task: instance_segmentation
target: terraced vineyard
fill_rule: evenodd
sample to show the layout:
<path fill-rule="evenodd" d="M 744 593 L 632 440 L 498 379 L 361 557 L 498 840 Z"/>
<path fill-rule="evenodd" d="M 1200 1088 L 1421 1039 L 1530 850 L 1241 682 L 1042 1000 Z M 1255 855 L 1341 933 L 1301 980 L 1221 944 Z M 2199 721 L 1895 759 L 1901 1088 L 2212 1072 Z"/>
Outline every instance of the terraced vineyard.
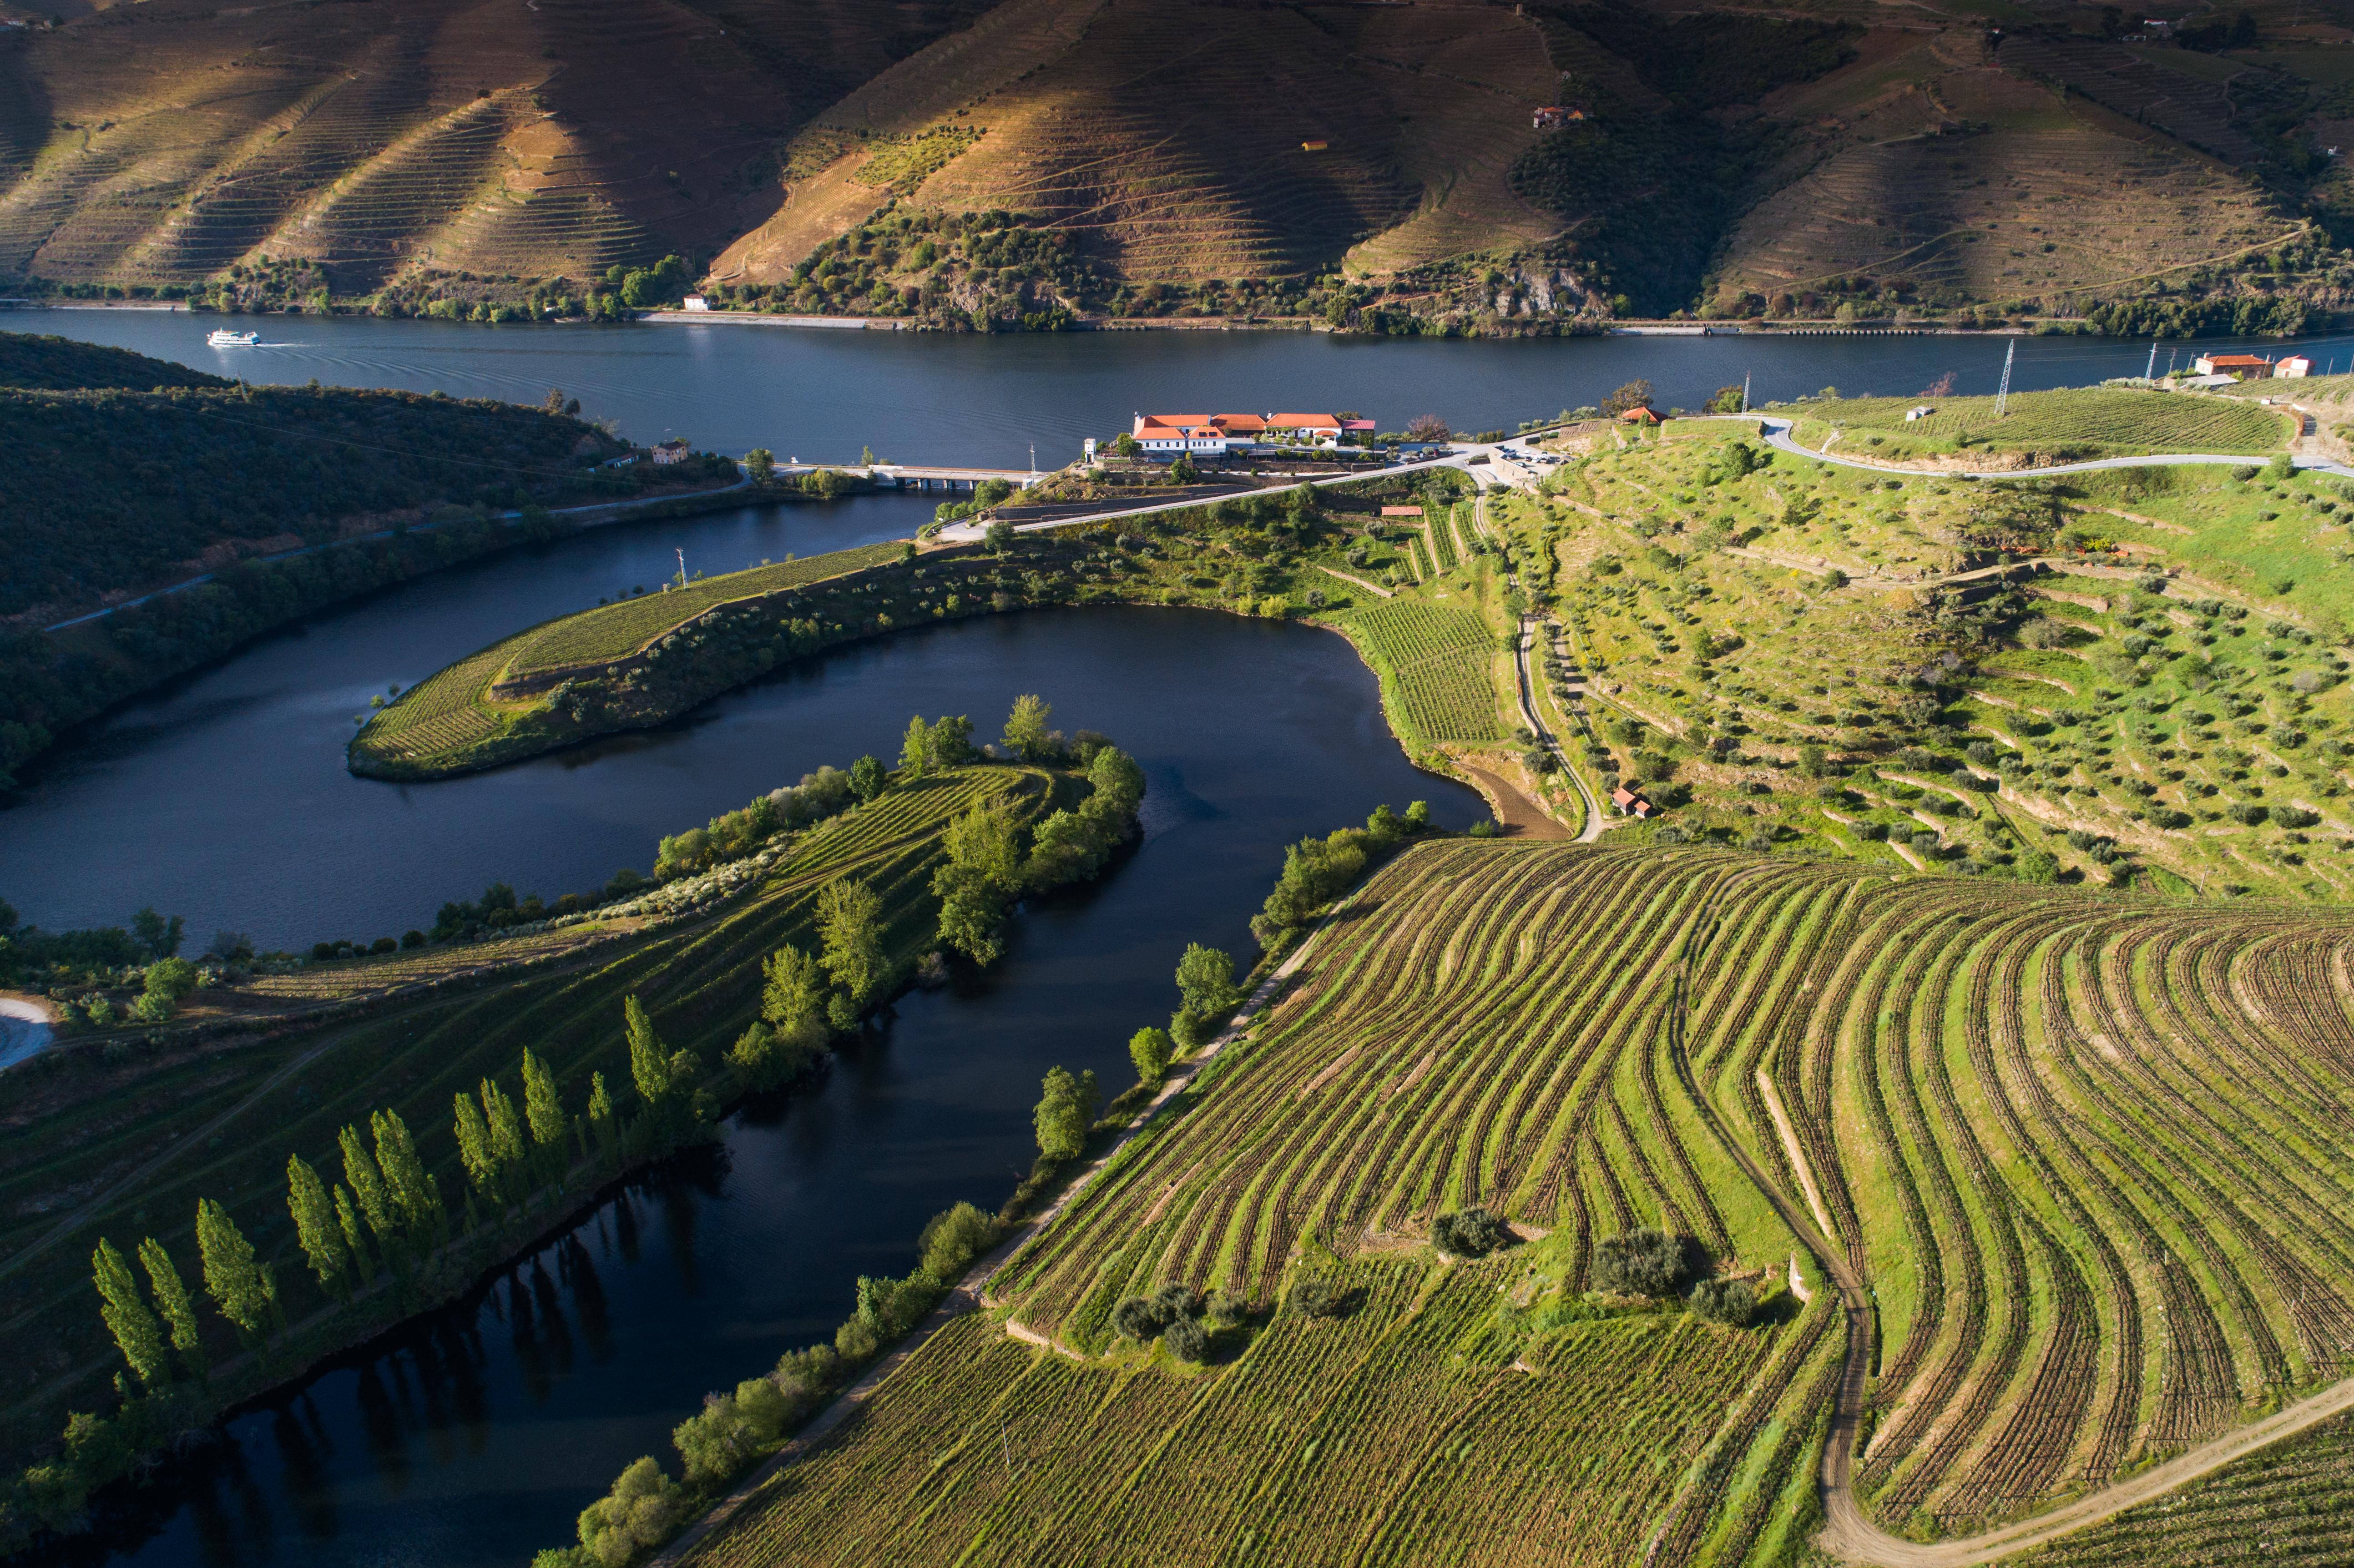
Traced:
<path fill-rule="evenodd" d="M 892 543 L 872 545 L 697 580 L 684 588 L 628 599 L 599 609 L 560 618 L 514 640 L 499 677 L 511 678 L 627 657 L 700 615 L 719 606 L 840 577 L 899 557 L 902 546 Z"/>
<path fill-rule="evenodd" d="M 2056 449 L 2083 449 L 2083 455 L 2122 455 L 2155 452 L 2265 453 L 2284 450 L 2292 430 L 2287 418 L 2243 399 L 2194 397 L 2126 389 L 2080 389 L 2057 392 L 2015 394 L 1999 422 L 1993 397 L 1854 398 L 1792 406 L 1801 421 L 1801 443 L 1819 447 L 1824 426 L 1843 429 L 1840 451 L 1862 452 L 1858 440 L 1870 432 L 1949 451 L 1960 441 L 1987 450 L 2051 451 Z M 1935 405 L 1935 413 L 1908 424 L 1904 415 L 1925 402 Z"/>
<path fill-rule="evenodd" d="M 509 638 L 435 673 L 376 714 L 361 734 L 371 751 L 403 759 L 452 753 L 497 735 L 504 720 L 501 712 L 482 700 L 521 638 Z"/>
<path fill-rule="evenodd" d="M 154 1149 L 226 1113 L 217 1139 L 106 1198 L 55 1245 L 63 1258 L 87 1255 L 95 1235 L 193 1213 L 198 1195 L 234 1194 L 230 1206 L 249 1234 L 263 1236 L 290 1317 L 298 1321 L 322 1303 L 283 1218 L 283 1164 L 290 1149 L 318 1163 L 334 1155 L 336 1128 L 387 1103 L 403 1114 L 446 1193 L 463 1191 L 449 1112 L 451 1097 L 490 1074 L 507 1074 L 528 1047 L 560 1078 L 567 1106 L 583 1104 L 592 1071 L 619 1086 L 630 1082 L 620 1022 L 623 997 L 641 995 L 668 1044 L 697 1053 L 700 1075 L 726 1095 L 725 1051 L 756 1013 L 762 959 L 788 940 L 813 951 L 816 895 L 828 881 L 853 874 L 878 895 L 885 961 L 901 969 L 936 945 L 938 903 L 929 887 L 947 821 L 988 796 L 1009 796 L 1019 818 L 1033 819 L 1049 801 L 1051 776 L 1030 768 L 983 767 L 941 774 L 899 788 L 801 835 L 754 885 L 708 914 L 616 938 L 578 956 L 549 952 L 568 933 L 445 948 L 385 961 L 405 980 L 444 979 L 450 959 L 551 960 L 426 997 L 402 999 L 326 1030 L 286 1030 L 231 1052 L 161 1056 L 114 1090 L 58 1110 L 0 1157 L 0 1256 L 17 1258 L 86 1195 L 118 1179 L 125 1149 Z M 25 1272 L 13 1280 L 8 1334 L 0 1338 L 0 1374 L 22 1390 L 37 1358 L 40 1397 L 22 1399 L 9 1413 L 10 1431 L 27 1443 L 62 1424 L 66 1404 L 89 1409 L 118 1361 L 89 1307 L 87 1276 L 75 1267 Z M 310 970 L 309 995 L 382 983 L 364 962 Z M 263 981 L 266 1001 L 280 1008 L 304 996 Z M 186 1228 L 158 1233 L 179 1253 L 195 1255 Z M 281 1067 L 308 1056 L 308 1066 L 272 1084 Z M 610 913 L 625 925 L 643 911 L 626 904 Z"/>
<path fill-rule="evenodd" d="M 2341 1417 L 2157 1502 L 2128 1512 L 2052 1547 L 2018 1559 L 2024 1568 L 2132 1568 L 2161 1563 L 2172 1568 L 2236 1568 L 2257 1552 L 2269 1568 L 2328 1568 L 2354 1558 L 2354 1515 L 2345 1504 L 2354 1487 L 2354 1423 Z"/>
<path fill-rule="evenodd" d="M 2354 1365 L 2354 1160 L 2341 1119 L 2354 1088 L 2354 920 L 2296 908 L 2192 912 L 2175 906 L 1717 853 L 1457 843 L 1415 847 L 1375 876 L 1267 1018 L 991 1277 L 991 1298 L 1068 1354 L 1023 1347 L 970 1319 L 932 1341 L 848 1422 L 705 1545 L 698 1562 L 946 1560 L 1087 1560 L 1113 1548 L 1152 1562 L 1451 1561 L 1733 1563 L 1777 1557 L 1800 1510 L 1846 1339 L 1822 1298 L 1744 1332 L 1652 1317 L 1538 1328 L 1490 1308 L 1519 1287 L 1511 1258 L 1431 1271 L 1416 1245 L 1437 1213 L 1477 1203 L 1517 1220 L 1582 1291 L 1600 1238 L 1653 1223 L 1694 1237 L 1725 1271 L 1777 1277 L 1794 1246 L 1785 1213 L 1870 1285 L 1877 1312 L 1860 1492 L 1890 1530 L 1952 1533 L 2039 1509 L 2233 1426 Z M 1172 1281 L 1247 1301 L 1263 1325 L 1193 1379 L 1119 1348 L 1113 1304 Z M 2285 1526 L 2341 1462 L 2330 1446 L 2205 1517 L 2268 1507 Z M 1363 1296 L 1354 1317 L 1308 1321 L 1282 1304 L 1299 1270 L 1336 1271 Z M 1623 1402 L 1600 1430 L 1578 1413 Z M 1452 1499 L 1482 1499 L 1482 1528 Z"/>
<path fill-rule="evenodd" d="M 1347 617 L 1342 623 L 1384 682 L 1388 714 L 1405 732 L 1409 746 L 1426 747 L 1443 743 L 1484 744 L 1500 738 L 1496 695 L 1488 672 L 1496 642 L 1477 612 L 1419 600 L 1400 599 Z M 1422 555 L 1420 535 L 1412 535 L 1418 563 Z"/>

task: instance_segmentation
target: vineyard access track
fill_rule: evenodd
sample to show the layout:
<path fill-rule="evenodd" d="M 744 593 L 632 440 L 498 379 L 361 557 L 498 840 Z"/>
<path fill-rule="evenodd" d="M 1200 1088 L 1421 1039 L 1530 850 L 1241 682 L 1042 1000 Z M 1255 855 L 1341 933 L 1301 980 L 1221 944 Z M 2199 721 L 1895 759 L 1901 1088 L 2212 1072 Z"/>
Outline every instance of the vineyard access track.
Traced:
<path fill-rule="evenodd" d="M 1825 1237 L 1807 1206 L 1796 1205 L 1731 1135 L 1713 1107 L 1689 1081 L 1686 1087 L 1722 1145 L 1812 1255 L 1840 1293 L 1848 1341 L 1819 1475 L 1827 1523 L 1814 1543 L 1837 1557 L 1886 1568 L 1969 1568 L 2038 1547 L 2143 1504 L 2354 1408 L 2354 1378 L 2346 1379 L 2275 1414 L 2207 1442 L 2139 1475 L 2106 1487 L 2046 1514 L 1970 1537 L 1929 1543 L 1911 1542 L 1879 1528 L 1857 1500 L 1851 1485 L 1854 1455 L 1870 1385 L 1874 1308 L 1869 1289 L 1843 1253 Z M 1691 998 L 1680 978 L 1674 1001 L 1679 1034 Z M 1795 1155 L 1795 1140 L 1776 1103 L 1775 1119 L 1786 1147 Z"/>

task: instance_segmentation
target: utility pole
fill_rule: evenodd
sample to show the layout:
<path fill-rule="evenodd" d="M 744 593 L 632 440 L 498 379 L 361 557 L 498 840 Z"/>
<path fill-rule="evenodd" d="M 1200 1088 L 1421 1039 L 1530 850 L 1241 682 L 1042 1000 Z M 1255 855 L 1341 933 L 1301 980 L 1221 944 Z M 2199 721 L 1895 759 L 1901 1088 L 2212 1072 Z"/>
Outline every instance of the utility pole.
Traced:
<path fill-rule="evenodd" d="M 1035 457 L 1035 446 L 1034 441 L 1029 448 L 1030 458 L 1029 470 L 1030 476 L 1034 481 L 1037 476 L 1038 471 Z"/>
<path fill-rule="evenodd" d="M 2015 339 L 2007 346 L 2006 356 L 1999 394 L 1996 414 L 1999 420 L 2006 412 L 2008 390 L 2011 376 L 2013 358 L 2015 355 Z"/>
<path fill-rule="evenodd" d="M 1743 392 L 1742 413 L 1745 415 L 1750 410 L 1750 396 L 1751 377 L 1749 374 L 1745 373 L 1743 387 Z"/>
<path fill-rule="evenodd" d="M 2155 364 L 2155 355 L 2158 344 L 2154 339 L 2151 345 L 2148 363 L 2145 374 L 2145 380 L 2154 380 Z"/>
<path fill-rule="evenodd" d="M 678 562 L 678 577 L 680 588 L 684 589 L 687 586 L 687 576 L 684 559 L 683 547 L 677 547 L 676 552 Z"/>

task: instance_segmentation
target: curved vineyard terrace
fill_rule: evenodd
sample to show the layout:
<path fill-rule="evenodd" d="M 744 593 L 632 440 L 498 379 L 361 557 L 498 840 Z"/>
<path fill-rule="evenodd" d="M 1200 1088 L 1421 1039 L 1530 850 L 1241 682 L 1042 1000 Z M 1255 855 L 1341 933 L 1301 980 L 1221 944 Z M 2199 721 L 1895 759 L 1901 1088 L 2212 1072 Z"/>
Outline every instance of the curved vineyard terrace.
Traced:
<path fill-rule="evenodd" d="M 1859 1486 L 1884 1527 L 1934 1538 L 2042 1510 L 2344 1376 L 2354 1357 L 2354 1155 L 2332 1129 L 2354 1089 L 2353 918 L 2258 908 L 2210 912 L 1992 884 L 1902 879 L 1755 855 L 1456 843 L 1401 854 L 1321 932 L 1295 985 L 1252 1033 L 989 1280 L 988 1292 L 1030 1346 L 968 1323 L 928 1344 L 869 1404 L 698 1549 L 698 1563 L 871 1559 L 1014 1561 L 1143 1542 L 1156 1561 L 1561 1560 L 1727 1564 L 1772 1559 L 1810 1511 L 1816 1452 L 1847 1353 L 1837 1303 L 1776 1213 L 1819 1213 L 1837 1266 L 1871 1282 L 1882 1336 Z M 1718 1276 L 1750 1280 L 1767 1310 L 1742 1331 L 1633 1311 L 1596 1289 L 1602 1240 L 1657 1224 L 1690 1238 Z M 1129 1337 L 1118 1304 L 1174 1283 L 1229 1302 L 1237 1325 L 1199 1373 Z M 1529 1242 L 1491 1260 L 1436 1267 L 1426 1243 L 1437 1216 L 1476 1204 L 1511 1218 Z M 1327 1321 L 1292 1305 L 1297 1286 L 1320 1276 L 1360 1294 L 1359 1316 Z M 1523 1523 L 1509 1542 L 1466 1530 L 1450 1499 L 1469 1492 Z M 1644 1414 L 1602 1432 L 1571 1413 L 1614 1398 Z M 1649 1360 L 1662 1331 L 1691 1336 L 1671 1377 Z M 1009 1476 L 993 1433 L 1026 1433 L 1028 1462 Z"/>

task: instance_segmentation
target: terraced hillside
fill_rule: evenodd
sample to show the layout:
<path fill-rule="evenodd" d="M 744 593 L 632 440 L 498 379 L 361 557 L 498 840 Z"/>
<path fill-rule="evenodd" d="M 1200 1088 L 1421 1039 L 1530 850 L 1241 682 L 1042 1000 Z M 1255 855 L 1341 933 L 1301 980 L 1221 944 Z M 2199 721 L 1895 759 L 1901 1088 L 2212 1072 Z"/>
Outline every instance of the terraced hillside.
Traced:
<path fill-rule="evenodd" d="M 1761 448 L 1735 421 L 1686 421 L 1694 438 L 1610 450 L 1554 471 L 1539 496 L 1491 497 L 1485 510 L 1548 605 L 1558 644 L 1543 672 L 1552 695 L 1585 716 L 1561 728 L 1596 783 L 1636 782 L 1668 815 L 1612 832 L 1857 857 L 1893 870 L 2136 886 L 2226 900 L 2253 894 L 2339 904 L 2354 895 L 2345 760 L 2354 708 L 2342 643 L 2353 609 L 2338 563 L 2350 493 L 2332 476 L 2262 462 L 2125 469 L 2006 483 L 1837 468 Z M 1800 426 L 1856 457 L 1993 466 L 2006 452 L 2126 450 L 2163 437 L 2230 447 L 2285 427 L 2254 403 L 2118 389 L 2019 397 L 1998 426 L 1976 398 L 1936 402 L 1967 449 L 1861 421 Z M 1798 403 L 1799 414 L 1918 406 L 1913 399 Z"/>
<path fill-rule="evenodd" d="M 338 294 L 363 295 L 408 269 L 582 278 L 670 249 L 715 248 L 766 215 L 760 170 L 801 121 L 979 8 L 959 0 L 879 8 L 833 0 L 749 0 L 712 9 L 567 0 L 491 9 L 442 0 L 390 8 L 264 5 L 223 11 L 165 0 L 13 39 L 4 58 L 18 115 L 0 129 L 0 272 L 144 286 L 197 281 L 263 257 L 323 262 Z"/>
<path fill-rule="evenodd" d="M 1858 1490 L 1887 1529 L 1933 1536 L 2038 1510 L 2344 1375 L 2354 1360 L 2354 1156 L 2340 1122 L 2354 1079 L 2354 921 L 2297 910 L 2190 911 L 2067 892 L 1904 877 L 1742 855 L 1455 843 L 1410 849 L 1363 889 L 1273 1012 L 992 1277 L 989 1295 L 1031 1346 L 971 1319 L 928 1342 L 846 1424 L 760 1489 L 695 1561 L 963 1560 L 1082 1556 L 1111 1541 L 1160 1563 L 1328 1560 L 1721 1563 L 1779 1560 L 1811 1517 L 1815 1454 L 1843 1357 L 1868 1372 Z M 1693 1238 L 1718 1272 L 1765 1280 L 1771 1312 L 1747 1330 L 1614 1308 L 1591 1285 L 1604 1238 L 1655 1224 Z M 1198 1372 L 1124 1336 L 1116 1304 L 1170 1283 L 1226 1294 L 1238 1320 Z M 1449 1266 L 1421 1248 L 1437 1215 L 1479 1203 L 1536 1240 L 1490 1262 Z M 1312 1317 L 1299 1287 L 1321 1277 L 1360 1293 L 1353 1315 Z M 1825 1298 L 1825 1269 L 1856 1279 L 1855 1342 Z M 1815 1260 L 1798 1272 L 1812 1305 L 1778 1291 L 1797 1232 Z"/>
<path fill-rule="evenodd" d="M 1915 49 L 1877 71 L 1796 90 L 1776 105 L 1783 114 L 1839 115 L 1852 130 L 1820 141 L 1812 168 L 1761 200 L 1729 235 L 1715 287 L 1720 299 L 1749 292 L 1771 302 L 1777 296 L 1836 298 L 1841 280 L 1861 274 L 1893 296 L 1930 308 L 1965 300 L 2040 299 L 2055 310 L 2137 291 L 2152 279 L 2294 236 L 2298 227 L 2243 175 L 2081 97 L 2067 97 L 2007 52 L 1987 64 L 1954 42 Z"/>
<path fill-rule="evenodd" d="M 793 298 L 822 249 L 878 220 L 1002 213 L 1067 247 L 1076 264 L 1003 318 L 1120 308 L 1192 305 L 1198 313 L 1362 311 L 1378 288 L 1392 313 L 1528 324 L 1695 306 L 1820 317 L 1848 300 L 1921 311 L 1988 302 L 2062 314 L 2137 296 L 2202 262 L 2255 275 L 2301 227 L 2300 182 L 2283 127 L 2332 136 L 2327 51 L 2273 50 L 2261 91 L 2247 58 L 2040 35 L 1994 48 L 1977 14 L 1869 6 L 1833 21 L 1659 8 L 1302 5 L 1257 12 L 1200 0 L 925 0 L 883 8 L 839 0 L 735 0 L 717 7 L 561 0 L 526 5 L 198 9 L 192 0 L 158 0 L 9 37 L 0 65 L 0 273 L 144 290 L 236 283 L 295 261 L 323 270 L 256 296 L 303 303 L 508 286 L 536 312 L 620 265 L 680 251 L 738 303 L 748 290 L 781 309 L 961 316 L 990 310 L 992 281 L 894 252 L 880 291 Z M 2321 281 L 2270 277 L 2260 291 L 2326 307 Z M 1582 117 L 1541 132 L 1534 111 L 1551 105 Z"/>

